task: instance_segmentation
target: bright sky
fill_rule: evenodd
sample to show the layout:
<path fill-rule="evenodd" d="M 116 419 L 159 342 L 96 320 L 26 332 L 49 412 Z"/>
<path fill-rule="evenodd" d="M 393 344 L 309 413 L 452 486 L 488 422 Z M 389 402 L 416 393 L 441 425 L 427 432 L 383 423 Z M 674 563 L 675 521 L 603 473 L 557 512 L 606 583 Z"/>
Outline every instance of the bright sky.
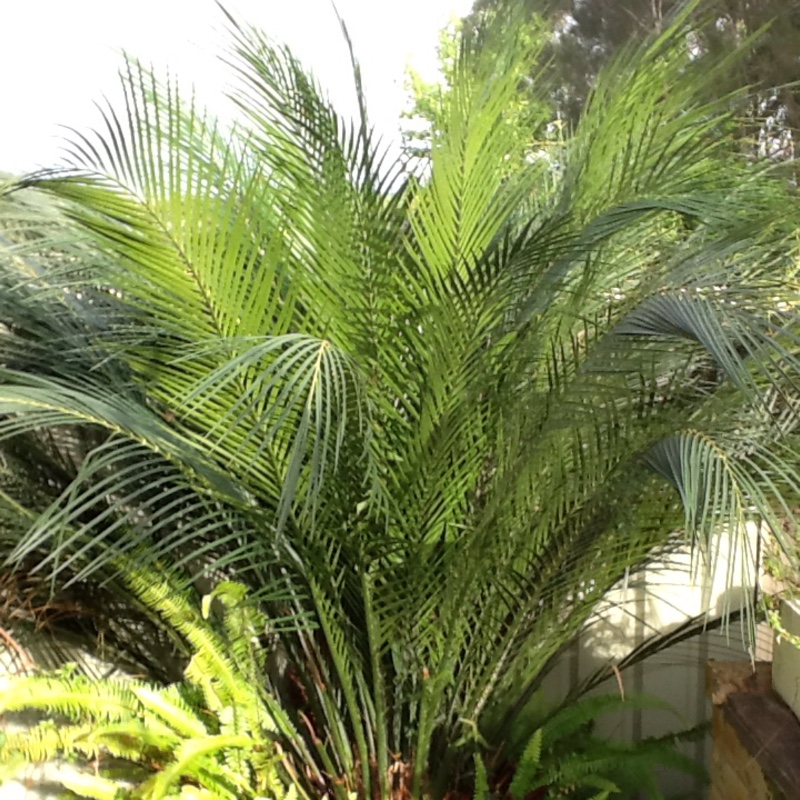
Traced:
<path fill-rule="evenodd" d="M 56 163 L 64 133 L 59 124 L 86 130 L 99 120 L 92 102 L 117 93 L 117 71 L 123 49 L 158 67 L 169 65 L 171 72 L 197 85 L 203 98 L 212 100 L 224 87 L 227 73 L 216 57 L 224 50 L 223 17 L 213 0 L 138 0 L 129 3 L 110 0 L 0 0 L 0 120 L 0 172 L 19 172 Z M 453 14 L 464 15 L 472 4 L 467 0 L 338 0 L 336 6 L 347 24 L 361 67 L 372 121 L 383 135 L 396 140 L 399 114 L 404 105 L 403 75 L 408 61 L 427 75 L 435 75 L 435 49 L 439 31 Z M 355 108 L 347 54 L 331 0 L 229 0 L 224 5 L 242 20 L 256 24 L 274 39 L 286 43 L 314 71 L 342 113 Z"/>

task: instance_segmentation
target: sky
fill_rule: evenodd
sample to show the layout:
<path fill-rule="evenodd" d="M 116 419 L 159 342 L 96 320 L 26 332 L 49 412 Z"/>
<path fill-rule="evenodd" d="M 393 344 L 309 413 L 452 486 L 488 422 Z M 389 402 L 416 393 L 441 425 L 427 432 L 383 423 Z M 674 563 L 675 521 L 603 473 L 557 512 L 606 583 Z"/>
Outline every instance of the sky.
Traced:
<path fill-rule="evenodd" d="M 69 133 L 63 126 L 86 131 L 99 121 L 93 102 L 118 97 L 117 72 L 124 50 L 197 86 L 201 98 L 213 108 L 217 96 L 223 92 L 228 74 L 218 59 L 225 49 L 224 18 L 214 0 L 137 0 L 131 3 L 108 0 L 0 0 L 0 172 L 18 173 L 58 163 L 61 142 Z M 398 120 L 406 99 L 403 82 L 406 65 L 411 63 L 429 78 L 436 74 L 435 50 L 439 31 L 454 14 L 463 15 L 471 8 L 468 0 L 337 0 L 336 6 L 347 25 L 361 66 L 371 121 L 386 139 L 399 139 Z M 312 69 L 341 113 L 353 113 L 355 104 L 347 52 L 331 0 L 229 0 L 224 4 L 238 19 L 258 25 L 273 39 L 288 44 L 305 64 Z"/>

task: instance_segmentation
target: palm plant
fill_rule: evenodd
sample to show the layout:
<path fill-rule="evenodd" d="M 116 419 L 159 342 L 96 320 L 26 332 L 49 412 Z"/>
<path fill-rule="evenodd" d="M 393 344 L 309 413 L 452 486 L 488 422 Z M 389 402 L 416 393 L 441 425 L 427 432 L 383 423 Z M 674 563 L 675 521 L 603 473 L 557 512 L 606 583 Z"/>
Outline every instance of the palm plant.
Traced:
<path fill-rule="evenodd" d="M 730 140 L 729 98 L 707 99 L 738 53 L 694 70 L 683 17 L 645 47 L 622 54 L 598 81 L 576 134 L 510 176 L 505 164 L 521 137 L 502 122 L 523 62 L 534 61 L 546 42 L 499 17 L 491 29 L 464 38 L 434 126 L 429 170 L 418 176 L 387 160 L 369 125 L 354 61 L 361 116 L 354 124 L 339 117 L 291 53 L 230 18 L 240 124 L 228 132 L 170 83 L 161 83 L 133 60 L 124 72 L 125 108 L 106 108 L 99 131 L 74 136 L 66 167 L 11 183 L 4 197 L 0 403 L 4 485 L 0 505 L 9 566 L 49 578 L 55 592 L 90 585 L 109 592 L 120 558 L 167 563 L 201 591 L 226 577 L 246 584 L 270 621 L 276 645 L 263 682 L 300 734 L 282 742 L 302 789 L 339 798 L 450 796 L 471 791 L 478 752 L 491 783 L 541 723 L 528 714 L 543 677 L 610 586 L 684 532 L 712 562 L 712 534 L 755 518 L 773 527 L 800 486 L 796 440 L 797 323 L 793 255 L 796 206 L 781 182 L 739 156 Z"/>

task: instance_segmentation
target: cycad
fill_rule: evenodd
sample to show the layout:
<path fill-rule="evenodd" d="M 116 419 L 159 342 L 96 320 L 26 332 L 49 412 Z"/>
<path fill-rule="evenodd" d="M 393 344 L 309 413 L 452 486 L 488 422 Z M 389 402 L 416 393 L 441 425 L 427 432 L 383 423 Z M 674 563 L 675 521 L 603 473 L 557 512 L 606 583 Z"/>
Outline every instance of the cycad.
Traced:
<path fill-rule="evenodd" d="M 228 135 L 170 84 L 160 84 L 133 61 L 123 76 L 126 108 L 106 110 L 101 131 L 74 137 L 71 169 L 30 177 L 10 187 L 3 212 L 7 240 L 0 304 L 4 322 L 0 428 L 11 474 L 1 504 L 10 562 L 53 575 L 54 585 L 96 583 L 133 552 L 167 562 L 196 582 L 232 578 L 249 586 L 276 631 L 276 666 L 262 678 L 301 735 L 290 755 L 304 788 L 340 798 L 469 794 L 474 752 L 499 757 L 555 656 L 588 619 L 599 597 L 626 572 L 662 548 L 681 527 L 708 552 L 708 533 L 756 518 L 771 524 L 797 489 L 794 200 L 759 167 L 740 159 L 726 136 L 728 99 L 705 101 L 727 62 L 696 72 L 682 20 L 644 49 L 628 53 L 602 77 L 575 136 L 511 177 L 505 164 L 520 137 L 502 123 L 505 104 L 515 94 L 517 64 L 538 54 L 499 19 L 491 32 L 503 46 L 465 38 L 434 134 L 429 174 L 417 178 L 386 162 L 365 116 L 353 124 L 338 117 L 291 54 L 231 20 L 242 127 Z"/>

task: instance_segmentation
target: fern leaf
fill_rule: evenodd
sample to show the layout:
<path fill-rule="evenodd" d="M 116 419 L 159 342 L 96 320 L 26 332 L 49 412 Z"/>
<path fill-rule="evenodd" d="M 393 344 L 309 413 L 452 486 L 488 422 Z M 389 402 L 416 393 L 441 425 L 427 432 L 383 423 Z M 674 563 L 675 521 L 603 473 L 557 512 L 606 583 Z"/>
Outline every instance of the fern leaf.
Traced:
<path fill-rule="evenodd" d="M 84 771 L 63 769 L 58 771 L 57 776 L 58 780 L 65 789 L 81 797 L 93 800 L 121 800 L 127 794 L 117 781 L 111 780 Z"/>
<path fill-rule="evenodd" d="M 490 800 L 490 792 L 488 782 L 488 778 L 485 766 L 482 759 L 478 753 L 474 753 L 475 783 L 473 796 L 473 800 Z"/>
<path fill-rule="evenodd" d="M 0 712 L 17 711 L 36 708 L 51 713 L 62 714 L 76 721 L 84 719 L 111 720 L 121 721 L 135 715 L 140 708 L 134 693 L 120 682 L 93 682 L 81 676 L 57 675 L 51 676 L 36 676 L 16 678 L 0 691 Z"/>
<path fill-rule="evenodd" d="M 509 789 L 511 796 L 514 800 L 522 800 L 528 793 L 541 786 L 540 771 L 540 764 L 542 748 L 543 731 L 539 728 L 533 735 L 526 746 Z"/>
<path fill-rule="evenodd" d="M 156 776 L 150 797 L 154 800 L 163 800 L 168 794 L 173 785 L 183 777 L 201 769 L 206 760 L 212 761 L 215 755 L 227 749 L 251 749 L 254 744 L 252 740 L 245 736 L 229 735 L 218 735 L 184 742 L 175 753 L 175 760 Z M 231 781 L 245 791 L 249 788 L 243 777 L 232 774 L 228 776 Z"/>
<path fill-rule="evenodd" d="M 19 733 L 5 734 L 4 739 L 0 745 L 0 760 L 5 764 L 15 763 L 17 767 L 32 763 L 42 763 L 54 760 L 73 748 L 74 744 L 83 740 L 92 731 L 91 727 L 86 725 L 70 726 L 57 726 L 54 722 L 47 720 Z"/>
<path fill-rule="evenodd" d="M 169 725 L 171 729 L 184 736 L 198 737 L 208 732 L 203 723 L 183 700 L 177 687 L 170 687 L 160 690 L 144 685 L 140 685 L 133 690 L 145 710 L 149 713 L 157 716 Z"/>

